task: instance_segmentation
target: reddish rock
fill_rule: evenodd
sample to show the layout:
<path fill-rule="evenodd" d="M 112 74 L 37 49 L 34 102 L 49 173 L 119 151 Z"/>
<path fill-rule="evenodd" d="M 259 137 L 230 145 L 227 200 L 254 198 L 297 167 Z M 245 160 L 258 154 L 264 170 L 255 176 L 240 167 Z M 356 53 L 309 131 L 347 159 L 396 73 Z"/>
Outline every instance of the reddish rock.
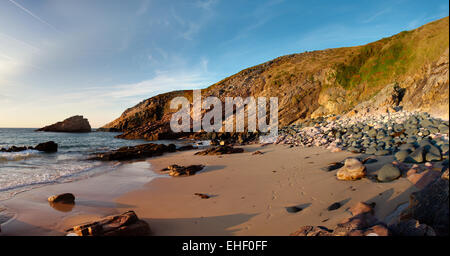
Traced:
<path fill-rule="evenodd" d="M 426 187 L 429 184 L 433 182 L 442 175 L 439 171 L 429 170 L 423 172 L 410 174 L 407 178 L 410 182 L 414 184 L 417 188 L 422 189 Z"/>
<path fill-rule="evenodd" d="M 169 175 L 172 176 L 176 177 L 181 176 L 189 176 L 193 175 L 197 172 L 202 170 L 205 166 L 203 165 L 192 165 L 185 167 L 186 166 L 181 166 L 174 164 L 175 165 L 171 165 L 166 168 L 162 169 L 161 172 L 169 172 Z"/>
<path fill-rule="evenodd" d="M 74 233 L 80 236 L 145 236 L 150 234 L 150 228 L 148 224 L 144 221 L 140 220 L 137 216 L 134 211 L 129 211 L 119 215 L 109 216 L 99 221 L 90 222 L 85 224 L 79 225 L 67 230 L 67 232 Z"/>
<path fill-rule="evenodd" d="M 366 176 L 366 168 L 358 159 L 354 158 L 350 158 L 346 159 L 343 167 L 338 170 L 336 175 L 338 180 L 357 180 L 362 178 Z"/>

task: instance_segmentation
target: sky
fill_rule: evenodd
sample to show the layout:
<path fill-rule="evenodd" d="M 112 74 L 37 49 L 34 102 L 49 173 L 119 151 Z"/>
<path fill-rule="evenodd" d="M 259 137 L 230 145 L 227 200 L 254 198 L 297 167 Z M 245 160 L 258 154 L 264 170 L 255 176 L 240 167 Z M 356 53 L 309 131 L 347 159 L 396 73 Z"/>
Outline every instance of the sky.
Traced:
<path fill-rule="evenodd" d="M 99 127 L 117 118 L 126 109 L 152 96 L 174 90 L 204 88 L 243 69 L 262 63 L 282 55 L 322 49 L 365 44 L 406 30 L 410 30 L 437 19 L 448 16 L 449 4 L 447 0 L 371 0 L 350 1 L 300 0 L 193 0 L 187 1 L 145 0 L 0 0 L 0 127 L 41 127 L 80 113 L 89 119 L 92 127 Z"/>

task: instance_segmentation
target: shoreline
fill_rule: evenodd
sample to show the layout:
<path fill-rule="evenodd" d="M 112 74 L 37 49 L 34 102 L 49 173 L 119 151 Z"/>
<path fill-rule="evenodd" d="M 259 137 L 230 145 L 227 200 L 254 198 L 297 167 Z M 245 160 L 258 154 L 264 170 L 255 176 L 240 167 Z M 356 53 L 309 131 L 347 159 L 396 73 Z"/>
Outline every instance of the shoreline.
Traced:
<path fill-rule="evenodd" d="M 344 151 L 333 153 L 321 147 L 290 147 L 286 145 L 271 145 L 263 146 L 255 144 L 243 146 L 244 153 L 214 156 L 194 156 L 195 150 L 167 154 L 142 161 L 123 164 L 118 170 L 82 180 L 67 183 L 50 185 L 25 192 L 1 203 L 9 210 L 16 212 L 15 217 L 2 225 L 1 235 L 65 235 L 64 230 L 73 226 L 109 215 L 134 210 L 140 218 L 148 222 L 154 235 L 288 235 L 304 225 L 318 225 L 332 227 L 351 214 L 346 209 L 361 201 L 376 203 L 375 214 L 380 220 L 385 220 L 402 205 L 408 202 L 410 193 L 418 190 L 404 177 L 389 183 L 378 183 L 366 178 L 358 181 L 338 181 L 335 176 L 335 172 L 327 172 L 320 169 L 332 162 L 338 162 L 348 157 L 360 155 Z M 186 165 L 195 164 L 204 164 L 206 168 L 193 176 L 183 177 L 171 177 L 159 174 L 157 171 L 172 164 Z M 47 197 L 55 194 L 68 192 L 76 195 L 76 205 L 70 212 L 62 212 L 51 208 L 47 202 Z M 367 165 L 368 173 L 376 172 L 384 163 L 392 162 L 393 156 L 377 157 L 378 162 Z M 341 202 L 342 208 L 328 212 L 327 207 L 336 202 Z M 296 213 L 289 213 L 285 207 L 300 206 L 303 210 Z M 210 195 L 210 199 L 201 199 L 193 193 L 204 193 Z M 259 149 L 264 155 L 251 155 Z"/>
<path fill-rule="evenodd" d="M 99 216 L 103 216 L 118 213 L 116 208 L 127 206 L 118 204 L 113 200 L 120 195 L 142 185 L 147 183 L 159 175 L 149 171 L 149 164 L 145 161 L 126 162 L 110 171 L 93 176 L 69 182 L 47 185 L 22 192 L 9 199 L 0 202 L 0 207 L 5 208 L 12 218 L 1 224 L 1 229 L 0 236 L 5 235 L 29 235 L 33 236 L 48 235 L 52 236 L 57 235 L 65 235 L 65 231 L 68 227 L 64 226 L 65 219 L 80 215 L 87 216 L 91 219 Z M 52 208 L 46 199 L 50 196 L 66 192 L 70 192 L 76 195 L 75 205 L 72 207 Z M 73 225 L 80 224 L 75 222 Z"/>

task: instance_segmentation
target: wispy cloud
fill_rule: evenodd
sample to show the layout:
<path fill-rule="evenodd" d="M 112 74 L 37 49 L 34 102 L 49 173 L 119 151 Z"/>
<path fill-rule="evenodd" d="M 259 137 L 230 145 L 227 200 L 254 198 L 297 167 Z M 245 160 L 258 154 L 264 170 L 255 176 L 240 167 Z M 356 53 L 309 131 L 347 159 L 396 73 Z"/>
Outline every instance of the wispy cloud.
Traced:
<path fill-rule="evenodd" d="M 392 9 L 393 8 L 390 7 L 386 8 L 378 12 L 377 12 L 371 16 L 366 19 L 361 22 L 363 23 L 369 23 L 373 21 L 379 17 L 392 11 Z"/>
<path fill-rule="evenodd" d="M 195 5 L 200 8 L 203 9 L 207 10 L 211 10 L 211 7 L 219 2 L 219 0 L 199 0 L 195 2 Z"/>
<path fill-rule="evenodd" d="M 270 0 L 257 6 L 253 11 L 249 13 L 249 18 L 252 20 L 249 25 L 242 28 L 239 31 L 234 37 L 223 43 L 225 44 L 229 44 L 243 38 L 247 37 L 250 32 L 259 28 L 263 26 L 278 15 L 281 15 L 274 13 L 272 8 L 277 5 L 282 4 L 285 0 Z"/>
<path fill-rule="evenodd" d="M 61 32 L 57 29 L 51 24 L 44 20 L 40 17 L 32 12 L 28 9 L 21 5 L 15 1 L 13 0 L 9 0 L 9 2 L 10 2 L 28 14 L 40 22 L 46 25 L 55 31 L 59 33 Z"/>

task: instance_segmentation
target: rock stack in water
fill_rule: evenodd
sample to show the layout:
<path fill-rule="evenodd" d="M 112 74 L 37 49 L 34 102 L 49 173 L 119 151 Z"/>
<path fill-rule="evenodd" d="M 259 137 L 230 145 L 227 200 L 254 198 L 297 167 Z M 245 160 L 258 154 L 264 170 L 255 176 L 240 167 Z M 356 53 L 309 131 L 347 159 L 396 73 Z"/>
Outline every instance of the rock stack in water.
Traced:
<path fill-rule="evenodd" d="M 60 122 L 47 126 L 43 127 L 35 131 L 56 132 L 65 132 L 80 133 L 91 132 L 91 127 L 87 119 L 82 116 L 76 115 L 78 116 L 73 116 L 64 120 L 64 121 Z"/>

